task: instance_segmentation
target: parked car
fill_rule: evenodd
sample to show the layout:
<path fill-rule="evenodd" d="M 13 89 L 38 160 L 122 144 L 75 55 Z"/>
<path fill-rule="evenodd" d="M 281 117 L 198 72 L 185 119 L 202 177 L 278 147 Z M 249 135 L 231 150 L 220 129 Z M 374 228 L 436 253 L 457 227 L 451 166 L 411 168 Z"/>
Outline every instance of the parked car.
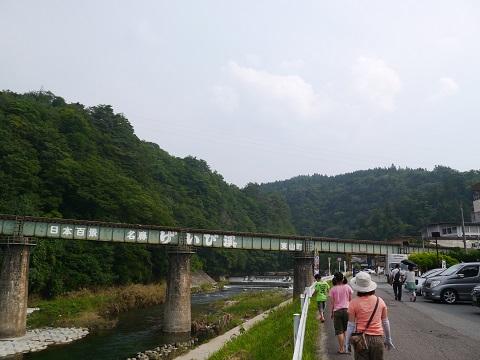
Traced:
<path fill-rule="evenodd" d="M 471 263 L 462 263 L 454 265 L 446 269 L 439 275 L 427 278 L 422 289 L 422 295 L 428 299 L 445 302 L 445 303 L 452 304 L 458 301 L 471 301 L 472 297 L 471 293 L 474 287 L 480 283 L 480 262 L 473 262 Z"/>
<path fill-rule="evenodd" d="M 472 305 L 478 307 L 480 307 L 480 284 L 474 287 L 471 294 L 472 294 Z"/>
<path fill-rule="evenodd" d="M 443 268 L 435 268 L 437 269 L 432 269 L 427 271 L 420 276 L 415 277 L 416 289 L 416 291 L 417 295 L 421 295 L 421 291 L 424 284 L 427 278 L 433 276 L 438 275 L 446 269 Z"/>

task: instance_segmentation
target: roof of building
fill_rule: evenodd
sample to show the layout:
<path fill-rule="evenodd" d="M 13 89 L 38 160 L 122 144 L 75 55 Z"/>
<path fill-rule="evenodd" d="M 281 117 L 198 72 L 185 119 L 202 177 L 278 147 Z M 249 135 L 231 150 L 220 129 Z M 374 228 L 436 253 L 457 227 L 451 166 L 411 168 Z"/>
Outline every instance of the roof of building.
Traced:
<path fill-rule="evenodd" d="M 475 191 L 480 191 L 480 183 L 478 183 L 474 185 L 473 184 L 472 189 Z"/>
<path fill-rule="evenodd" d="M 388 244 L 401 244 L 407 241 L 411 241 L 413 242 L 417 241 L 421 241 L 421 240 L 420 236 L 397 236 L 389 239 L 387 241 Z"/>
<path fill-rule="evenodd" d="M 463 223 L 459 222 L 431 222 L 433 223 L 428 223 L 422 227 L 419 231 L 420 232 L 424 232 L 427 228 L 435 226 L 456 226 L 461 227 Z M 464 225 L 467 226 L 480 226 L 480 223 L 466 222 L 464 222 Z"/>

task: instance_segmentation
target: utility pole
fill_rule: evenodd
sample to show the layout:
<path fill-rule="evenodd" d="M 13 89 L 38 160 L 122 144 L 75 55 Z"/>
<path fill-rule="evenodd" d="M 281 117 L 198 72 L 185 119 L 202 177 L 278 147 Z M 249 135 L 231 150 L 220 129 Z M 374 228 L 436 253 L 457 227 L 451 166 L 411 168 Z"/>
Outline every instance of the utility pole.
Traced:
<path fill-rule="evenodd" d="M 467 252 L 466 238 L 465 229 L 464 218 L 463 209 L 463 205 L 464 204 L 460 203 L 461 216 L 462 220 L 462 229 L 463 237 L 464 247 L 464 251 Z"/>
<path fill-rule="evenodd" d="M 440 232 L 432 232 L 431 236 L 435 238 L 436 249 L 437 259 L 437 267 L 440 267 L 439 262 L 438 245 L 438 237 L 440 237 Z"/>

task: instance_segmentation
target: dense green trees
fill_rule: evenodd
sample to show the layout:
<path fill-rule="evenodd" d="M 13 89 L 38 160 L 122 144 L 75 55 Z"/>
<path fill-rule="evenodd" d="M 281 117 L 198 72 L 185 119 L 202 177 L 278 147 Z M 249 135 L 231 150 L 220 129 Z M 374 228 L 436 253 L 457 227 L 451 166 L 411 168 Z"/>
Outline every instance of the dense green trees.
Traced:
<path fill-rule="evenodd" d="M 472 210 L 473 193 L 470 187 L 480 181 L 480 171 L 472 171 L 461 173 L 448 167 L 438 166 L 432 171 L 421 169 L 398 169 L 393 166 L 387 169 L 377 169 L 362 171 L 330 177 L 319 175 L 297 177 L 284 181 L 261 185 L 262 192 L 278 192 L 287 199 L 294 225 L 298 233 L 304 235 L 379 240 L 387 240 L 395 236 L 406 236 L 419 237 L 419 230 L 428 222 L 461 221 L 460 203 L 464 203 L 465 221 L 469 221 L 469 214 Z"/>
<path fill-rule="evenodd" d="M 134 134 L 132 126 L 122 114 L 115 114 L 110 105 L 101 105 L 87 108 L 80 104 L 66 104 L 63 99 L 48 92 L 39 92 L 20 95 L 10 92 L 0 92 L 0 103 L 0 212 L 7 214 L 128 223 L 223 230 L 295 234 L 288 207 L 282 196 L 274 194 L 249 193 L 225 182 L 220 174 L 211 171 L 207 163 L 192 156 L 182 159 L 170 156 L 157 145 L 139 140 Z M 102 286 L 134 282 L 145 283 L 162 279 L 168 270 L 167 256 L 161 247 L 126 244 L 99 244 L 88 242 L 71 242 L 60 240 L 39 240 L 39 244 L 32 253 L 30 281 L 30 290 L 49 296 L 87 286 Z M 193 265 L 214 273 L 278 270 L 292 267 L 288 256 L 258 252 L 208 250 L 193 258 Z"/>
<path fill-rule="evenodd" d="M 409 259 L 415 263 L 421 268 L 423 272 L 428 271 L 426 270 L 437 268 L 442 266 L 443 259 L 446 263 L 446 267 L 449 267 L 459 262 L 457 259 L 451 256 L 440 253 L 438 255 L 438 259 L 436 253 L 430 253 L 427 252 L 423 253 L 417 253 L 409 255 Z"/>
<path fill-rule="evenodd" d="M 299 176 L 286 181 L 264 184 L 249 184 L 242 189 L 226 183 L 221 175 L 212 171 L 205 161 L 191 156 L 182 159 L 169 155 L 156 144 L 138 140 L 129 121 L 121 114 L 116 114 L 110 105 L 100 105 L 88 108 L 80 104 L 68 104 L 61 98 L 49 92 L 16 93 L 3 91 L 0 97 L 0 213 L 47 217 L 233 231 L 384 240 L 400 235 L 416 236 L 420 228 L 428 221 L 459 221 L 459 203 L 464 203 L 466 215 L 472 198 L 471 186 L 480 180 L 479 170 L 462 173 L 440 165 L 432 171 L 390 168 L 362 171 L 330 177 L 321 175 Z M 30 291 L 50 296 L 79 288 L 158 281 L 168 272 L 168 262 L 164 247 L 55 240 L 40 240 L 31 256 Z M 290 269 L 293 265 L 291 253 L 199 248 L 192 260 L 193 268 L 201 267 L 213 274 L 241 274 Z"/>

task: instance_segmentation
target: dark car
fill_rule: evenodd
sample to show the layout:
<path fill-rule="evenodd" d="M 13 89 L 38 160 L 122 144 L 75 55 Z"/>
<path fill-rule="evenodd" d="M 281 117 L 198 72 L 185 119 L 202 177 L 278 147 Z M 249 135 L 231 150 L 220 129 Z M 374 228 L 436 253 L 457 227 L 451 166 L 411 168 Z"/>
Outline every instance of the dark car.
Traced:
<path fill-rule="evenodd" d="M 462 263 L 454 265 L 443 271 L 440 275 L 427 278 L 422 289 L 422 295 L 428 299 L 436 301 L 442 301 L 449 304 L 452 304 L 458 301 L 472 301 L 472 296 L 471 292 L 476 285 L 480 284 L 480 262 L 473 262 L 471 263 Z"/>
<path fill-rule="evenodd" d="M 475 306 L 480 307 L 480 284 L 476 286 L 475 286 L 472 291 L 472 305 Z"/>

